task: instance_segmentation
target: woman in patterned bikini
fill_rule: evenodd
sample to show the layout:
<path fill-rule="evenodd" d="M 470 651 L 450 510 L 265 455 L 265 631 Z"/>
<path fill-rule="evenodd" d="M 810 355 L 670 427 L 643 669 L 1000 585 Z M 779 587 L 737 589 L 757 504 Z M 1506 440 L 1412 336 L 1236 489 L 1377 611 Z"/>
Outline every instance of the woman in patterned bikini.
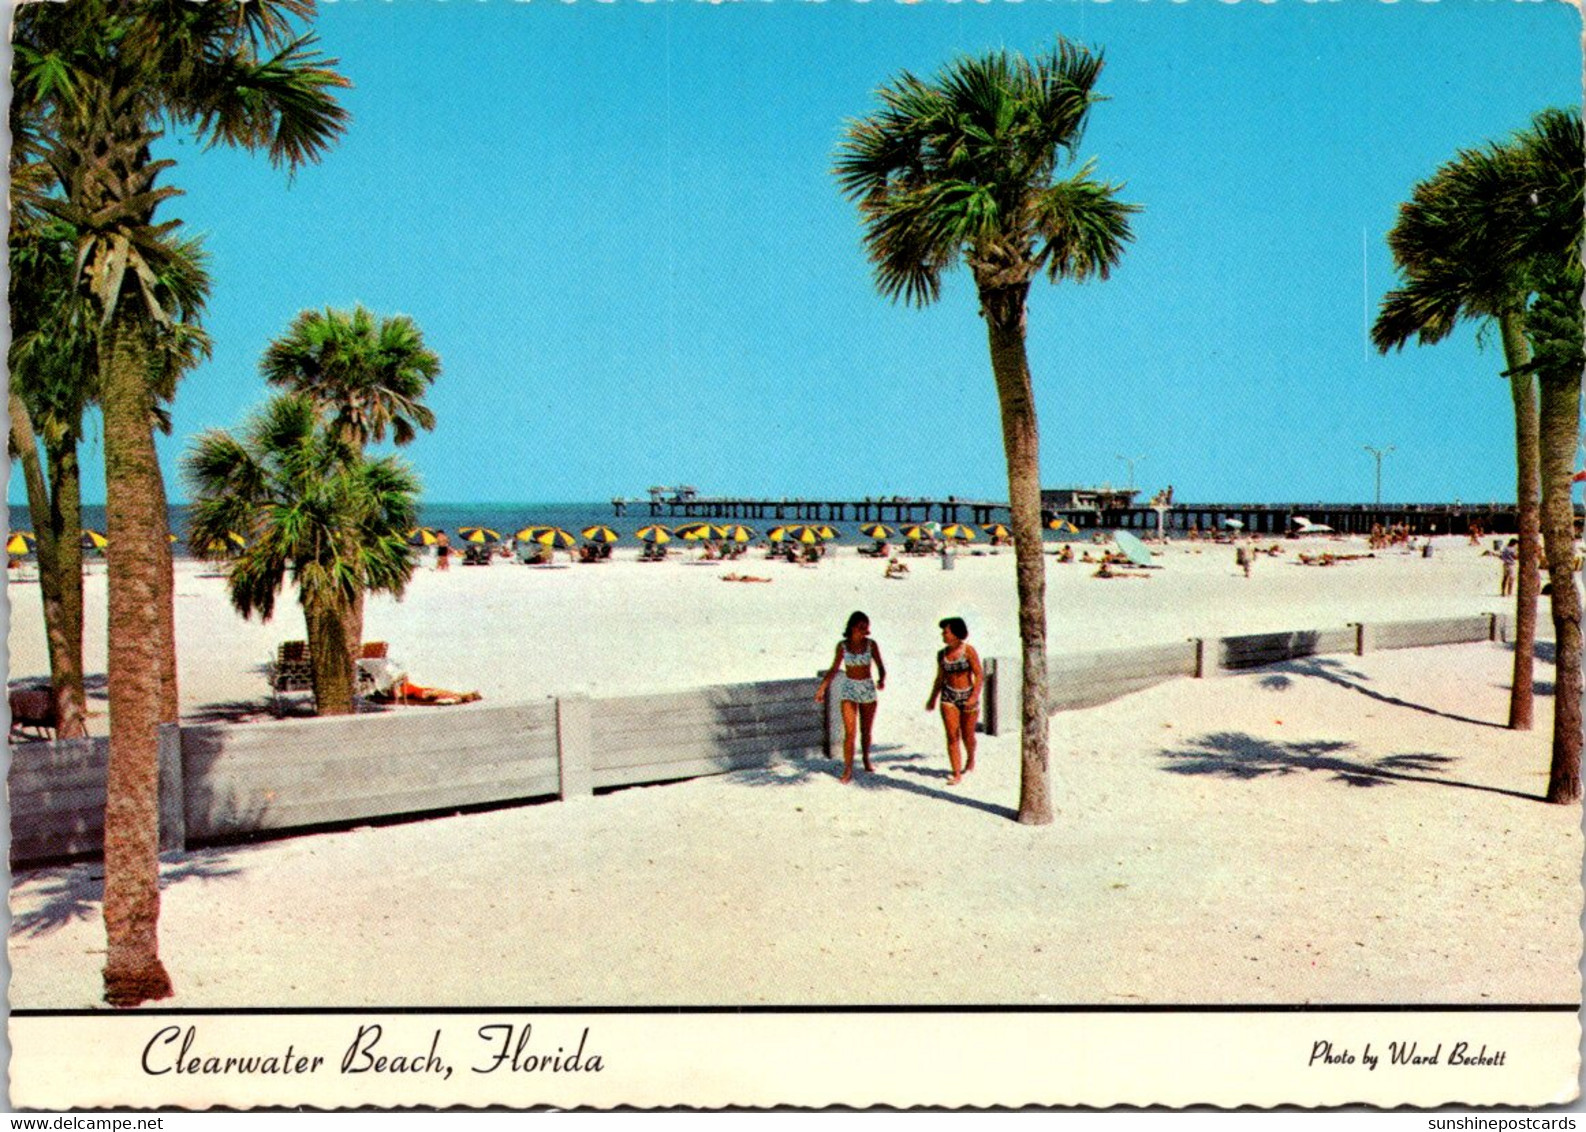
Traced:
<path fill-rule="evenodd" d="M 950 617 L 939 622 L 945 647 L 938 653 L 938 673 L 926 706 L 927 711 L 934 710 L 939 699 L 951 771 L 947 785 L 957 785 L 965 774 L 975 769 L 976 742 L 975 729 L 984 677 L 981 661 L 975 649 L 967 644 L 968 626 L 962 618 Z M 967 758 L 960 764 L 960 743 Z"/>
<path fill-rule="evenodd" d="M 844 749 L 845 769 L 840 781 L 847 783 L 852 781 L 856 731 L 859 735 L 865 771 L 874 772 L 870 757 L 873 721 L 877 706 L 877 691 L 885 688 L 886 670 L 878 644 L 868 636 L 870 623 L 866 614 L 855 611 L 848 620 L 843 639 L 837 645 L 832 665 L 814 696 L 817 702 L 822 702 L 835 680 L 845 728 Z M 872 663 L 876 678 L 872 679 Z"/>

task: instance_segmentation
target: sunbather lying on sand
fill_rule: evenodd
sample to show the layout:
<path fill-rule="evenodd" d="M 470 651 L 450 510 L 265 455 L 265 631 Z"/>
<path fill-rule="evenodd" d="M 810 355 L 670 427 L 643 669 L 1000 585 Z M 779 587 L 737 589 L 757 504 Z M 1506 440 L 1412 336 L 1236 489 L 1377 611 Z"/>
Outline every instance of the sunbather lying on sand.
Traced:
<path fill-rule="evenodd" d="M 721 576 L 721 580 L 733 582 L 768 583 L 773 581 L 773 578 L 759 576 L 745 575 L 734 572 Z"/>
<path fill-rule="evenodd" d="M 436 688 L 427 688 L 404 681 L 386 691 L 373 693 L 369 699 L 379 702 L 391 702 L 399 700 L 409 704 L 441 706 L 474 702 L 483 698 L 478 691 L 459 692 Z"/>

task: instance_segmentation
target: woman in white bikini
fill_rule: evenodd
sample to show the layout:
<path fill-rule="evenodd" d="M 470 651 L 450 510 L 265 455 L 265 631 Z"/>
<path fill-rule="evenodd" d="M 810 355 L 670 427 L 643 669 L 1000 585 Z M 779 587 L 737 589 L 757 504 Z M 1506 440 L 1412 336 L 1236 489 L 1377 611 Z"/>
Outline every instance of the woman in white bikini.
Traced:
<path fill-rule="evenodd" d="M 963 775 L 975 769 L 976 742 L 975 731 L 984 677 L 982 663 L 975 649 L 967 644 L 968 628 L 963 618 L 951 617 L 940 622 L 945 647 L 939 651 L 937 676 L 926 705 L 926 711 L 934 710 L 939 699 L 951 771 L 947 785 L 958 785 Z M 967 758 L 960 764 L 960 743 Z"/>
<path fill-rule="evenodd" d="M 866 614 L 855 611 L 848 620 L 843 639 L 837 645 L 832 665 L 815 694 L 815 702 L 822 702 L 835 680 L 845 728 L 844 749 L 845 770 L 840 780 L 845 783 L 852 781 L 856 731 L 859 735 L 865 771 L 873 771 L 870 755 L 873 720 L 877 706 L 877 691 L 885 688 L 886 670 L 878 644 L 868 636 L 870 624 Z M 872 664 L 876 674 L 872 679 Z"/>

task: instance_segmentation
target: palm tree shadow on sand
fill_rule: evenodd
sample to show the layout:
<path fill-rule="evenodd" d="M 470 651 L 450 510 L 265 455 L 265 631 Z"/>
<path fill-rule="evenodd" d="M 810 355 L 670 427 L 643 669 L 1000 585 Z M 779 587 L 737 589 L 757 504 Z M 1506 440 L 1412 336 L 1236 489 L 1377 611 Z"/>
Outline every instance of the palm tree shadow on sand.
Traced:
<path fill-rule="evenodd" d="M 38 938 L 52 933 L 74 922 L 88 920 L 99 915 L 103 899 L 103 864 L 94 860 L 64 869 L 41 886 L 42 902 L 38 908 L 13 915 L 11 934 L 26 938 Z M 240 875 L 242 869 L 230 863 L 228 856 L 209 853 L 198 856 L 188 856 L 172 862 L 162 860 L 159 883 L 162 892 L 173 885 L 194 880 L 224 879 Z"/>
<path fill-rule="evenodd" d="M 1347 786 L 1366 788 L 1402 784 L 1424 784 L 1482 791 L 1530 801 L 1545 802 L 1544 796 L 1440 777 L 1456 761 L 1452 756 L 1430 753 L 1394 754 L 1370 761 L 1347 757 L 1355 744 L 1339 740 L 1321 740 L 1306 742 L 1278 742 L 1236 732 L 1219 732 L 1197 737 L 1181 748 L 1159 751 L 1168 773 L 1244 781 L 1302 773 L 1327 773 Z"/>
<path fill-rule="evenodd" d="M 1314 656 L 1288 662 L 1279 667 L 1281 671 L 1295 677 L 1312 677 L 1320 679 L 1392 706 L 1401 707 L 1458 722 L 1503 730 L 1505 725 L 1496 721 L 1479 719 L 1450 712 L 1429 705 L 1412 702 L 1368 686 L 1371 677 L 1334 658 Z M 1280 674 L 1263 678 L 1261 686 L 1275 690 L 1281 690 L 1289 686 L 1289 680 Z"/>
<path fill-rule="evenodd" d="M 854 776 L 848 787 L 869 791 L 892 790 L 967 807 L 1010 820 L 1018 818 L 1016 810 L 959 793 L 955 790 L 932 786 L 925 779 L 946 781 L 948 770 L 917 765 L 927 756 L 895 745 L 878 744 L 872 748 L 872 762 L 877 771 L 867 773 L 856 755 Z M 733 782 L 756 787 L 783 787 L 804 785 L 818 778 L 840 778 L 843 765 L 840 755 L 835 759 L 817 754 L 786 756 L 767 766 L 734 772 L 729 778 Z"/>

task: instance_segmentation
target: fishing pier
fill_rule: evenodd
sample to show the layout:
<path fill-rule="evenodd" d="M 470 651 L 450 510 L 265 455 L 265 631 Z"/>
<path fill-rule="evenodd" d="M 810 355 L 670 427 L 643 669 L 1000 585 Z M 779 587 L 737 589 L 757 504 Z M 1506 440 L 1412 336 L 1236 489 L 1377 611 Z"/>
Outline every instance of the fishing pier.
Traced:
<path fill-rule="evenodd" d="M 1388 504 L 1322 502 L 1135 503 L 1130 492 L 1111 492 L 1098 499 L 1075 498 L 1072 492 L 1043 491 L 1043 516 L 1047 522 L 1063 518 L 1082 531 L 1120 529 L 1147 535 L 1178 535 L 1236 529 L 1252 535 L 1283 536 L 1298 527 L 1297 518 L 1347 534 L 1367 534 L 1375 527 L 1400 527 L 1417 536 L 1467 533 L 1473 524 L 1492 534 L 1512 534 L 1518 530 L 1516 508 L 1512 503 L 1410 503 Z M 1007 502 L 956 497 L 930 498 L 896 496 L 837 499 L 704 497 L 687 488 L 652 490 L 649 499 L 612 499 L 616 516 L 643 507 L 651 518 L 798 521 L 989 523 L 1008 520 Z"/>

